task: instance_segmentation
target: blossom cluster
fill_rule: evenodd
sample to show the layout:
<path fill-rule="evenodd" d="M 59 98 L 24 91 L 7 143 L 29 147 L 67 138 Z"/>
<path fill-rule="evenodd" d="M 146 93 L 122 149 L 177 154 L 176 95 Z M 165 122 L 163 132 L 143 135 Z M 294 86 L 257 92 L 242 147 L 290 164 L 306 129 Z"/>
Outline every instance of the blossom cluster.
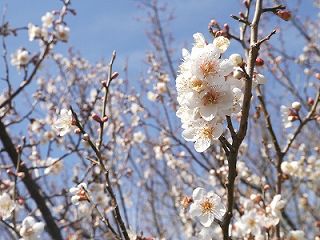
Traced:
<path fill-rule="evenodd" d="M 243 83 L 240 79 L 233 76 L 233 71 L 242 64 L 242 59 L 240 55 L 236 54 L 231 55 L 228 59 L 222 59 L 221 56 L 227 49 L 230 43 L 228 39 L 222 36 L 215 38 L 212 43 L 207 43 L 202 34 L 197 33 L 193 35 L 195 43 L 190 53 L 187 49 L 182 49 L 183 62 L 180 66 L 180 73 L 176 79 L 177 99 L 180 106 L 177 112 L 177 116 L 181 119 L 183 131 L 182 135 L 185 140 L 195 142 L 194 147 L 197 152 L 203 152 L 210 147 L 213 141 L 219 138 L 222 134 L 224 129 L 223 124 L 224 116 L 239 113 L 243 94 L 241 90 Z"/>
<path fill-rule="evenodd" d="M 69 38 L 70 33 L 70 29 L 62 20 L 62 16 L 66 13 L 63 13 L 57 17 L 57 12 L 48 12 L 41 17 L 42 26 L 38 26 L 31 23 L 28 24 L 28 33 L 29 41 L 39 40 L 40 46 L 44 46 L 55 41 L 67 42 Z M 32 60 L 32 57 L 28 50 L 24 48 L 20 48 L 15 51 L 11 56 L 11 64 L 19 69 L 26 67 L 28 63 Z"/>

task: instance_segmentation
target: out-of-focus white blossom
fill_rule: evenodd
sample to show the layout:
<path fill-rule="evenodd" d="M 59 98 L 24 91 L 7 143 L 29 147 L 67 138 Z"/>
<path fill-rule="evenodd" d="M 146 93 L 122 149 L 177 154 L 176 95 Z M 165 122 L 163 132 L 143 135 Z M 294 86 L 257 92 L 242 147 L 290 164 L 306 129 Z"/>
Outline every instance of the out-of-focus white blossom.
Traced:
<path fill-rule="evenodd" d="M 270 207 L 272 215 L 276 217 L 281 218 L 281 212 L 282 210 L 285 206 L 286 202 L 285 200 L 281 200 L 281 196 L 279 193 L 277 196 L 276 194 L 270 204 Z"/>
<path fill-rule="evenodd" d="M 66 26 L 60 24 L 58 25 L 57 25 L 55 29 L 56 33 L 57 34 L 55 34 L 58 39 L 62 41 L 67 42 L 69 38 L 70 30 L 70 28 Z"/>
<path fill-rule="evenodd" d="M 11 216 L 11 214 L 15 207 L 15 202 L 13 201 L 8 193 L 5 192 L 0 195 L 0 218 L 4 220 L 5 220 Z"/>
<path fill-rule="evenodd" d="M 222 36 L 218 36 L 220 37 L 215 38 L 213 42 L 214 46 L 218 49 L 219 49 L 220 53 L 224 53 L 228 48 L 230 44 L 230 42 L 228 38 Z"/>
<path fill-rule="evenodd" d="M 28 24 L 28 29 L 29 41 L 33 41 L 34 39 L 39 38 L 41 37 L 42 31 L 40 27 L 36 26 L 31 23 Z"/>
<path fill-rule="evenodd" d="M 19 69 L 21 67 L 26 65 L 29 61 L 29 54 L 27 50 L 23 49 L 18 49 L 15 53 L 11 55 L 11 64 L 15 66 Z"/>
<path fill-rule="evenodd" d="M 257 73 L 259 74 L 255 74 L 253 80 L 256 84 L 262 85 L 266 83 L 267 80 L 266 79 L 264 75 Z"/>
<path fill-rule="evenodd" d="M 54 19 L 54 15 L 50 12 L 48 12 L 43 16 L 41 18 L 42 24 L 44 28 L 48 28 L 52 27 Z"/>
<path fill-rule="evenodd" d="M 41 233 L 43 232 L 45 224 L 42 222 L 36 222 L 34 218 L 30 216 L 28 216 L 23 220 L 22 225 L 20 231 L 20 235 L 21 235 L 23 240 L 40 240 L 41 238 Z"/>
<path fill-rule="evenodd" d="M 158 84 L 157 82 L 156 89 L 159 94 L 162 94 L 166 92 L 167 91 L 167 87 L 165 82 L 159 82 Z"/>
<path fill-rule="evenodd" d="M 286 107 L 287 106 L 281 105 L 280 109 L 282 118 L 282 122 L 283 122 L 285 128 L 289 128 L 293 126 L 293 121 L 297 120 L 297 115 L 294 109 Z"/>
<path fill-rule="evenodd" d="M 198 218 L 200 222 L 204 227 L 208 227 L 211 225 L 215 218 L 221 220 L 226 211 L 226 210 L 222 202 L 221 203 L 221 198 L 212 191 L 211 191 L 207 193 L 205 189 L 198 187 L 193 192 L 192 199 L 193 197 L 193 202 L 190 206 L 189 212 L 192 218 Z"/>
<path fill-rule="evenodd" d="M 240 228 L 243 235 L 244 236 L 251 234 L 254 236 L 259 236 L 261 233 L 261 229 L 263 226 L 264 221 L 262 216 L 261 215 L 257 213 L 256 209 L 252 209 L 248 211 L 242 216 L 241 217 L 240 222 L 237 223 L 239 228 Z"/>
<path fill-rule="evenodd" d="M 76 205 L 80 205 L 78 204 L 83 201 L 88 201 L 88 193 L 87 184 L 85 183 L 79 183 L 78 186 L 70 188 L 69 192 L 73 195 L 71 198 L 71 200 L 72 204 Z"/>
<path fill-rule="evenodd" d="M 145 134 L 143 132 L 139 131 L 137 133 L 136 131 L 133 135 L 133 141 L 137 143 L 142 143 L 145 139 Z"/>
<path fill-rule="evenodd" d="M 305 235 L 303 231 L 301 230 L 293 230 L 289 232 L 288 236 L 288 240 L 305 240 Z"/>
<path fill-rule="evenodd" d="M 48 167 L 44 170 L 44 173 L 47 174 L 51 173 L 56 175 L 60 173 L 61 172 L 63 168 L 63 164 L 61 160 L 58 160 L 58 158 L 55 158 L 49 157 L 45 163 Z"/>
<path fill-rule="evenodd" d="M 240 54 L 231 54 L 229 58 L 231 62 L 232 62 L 235 67 L 240 66 L 243 62 L 243 60 Z"/>
<path fill-rule="evenodd" d="M 291 107 L 297 111 L 299 111 L 301 108 L 301 103 L 296 101 L 294 102 L 293 102 L 291 106 L 293 106 Z"/>
<path fill-rule="evenodd" d="M 156 100 L 158 96 L 158 95 L 150 91 L 147 93 L 147 95 L 148 99 L 153 102 L 156 101 Z"/>
<path fill-rule="evenodd" d="M 283 173 L 287 175 L 292 176 L 296 175 L 299 171 L 300 165 L 298 161 L 293 161 L 291 162 L 285 161 L 281 163 L 281 169 Z"/>

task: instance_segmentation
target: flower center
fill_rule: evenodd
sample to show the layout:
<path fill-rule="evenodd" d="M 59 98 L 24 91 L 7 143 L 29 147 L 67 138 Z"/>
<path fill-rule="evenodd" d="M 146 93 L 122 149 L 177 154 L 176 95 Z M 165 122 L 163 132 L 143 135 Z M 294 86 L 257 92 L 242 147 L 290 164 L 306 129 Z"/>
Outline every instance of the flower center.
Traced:
<path fill-rule="evenodd" d="M 219 101 L 220 93 L 214 90 L 209 90 L 211 91 L 206 92 L 203 97 L 202 100 L 204 106 L 205 106 L 217 103 Z"/>
<path fill-rule="evenodd" d="M 202 80 L 198 79 L 193 79 L 191 82 L 191 87 L 194 91 L 199 92 L 202 90 L 203 86 L 204 85 Z"/>
<path fill-rule="evenodd" d="M 211 139 L 213 135 L 213 130 L 215 130 L 211 127 L 206 127 L 202 130 L 202 134 L 204 138 L 208 138 Z"/>
<path fill-rule="evenodd" d="M 249 219 L 248 221 L 248 225 L 252 227 L 255 227 L 256 223 L 255 219 Z"/>
<path fill-rule="evenodd" d="M 205 78 L 209 76 L 209 75 L 213 75 L 217 73 L 217 66 L 215 62 L 211 61 L 212 62 L 205 62 L 200 65 L 200 69 L 202 73 Z"/>
<path fill-rule="evenodd" d="M 200 205 L 202 213 L 203 214 L 208 214 L 213 212 L 215 206 L 213 202 L 211 201 L 209 200 L 211 199 L 205 199 Z"/>

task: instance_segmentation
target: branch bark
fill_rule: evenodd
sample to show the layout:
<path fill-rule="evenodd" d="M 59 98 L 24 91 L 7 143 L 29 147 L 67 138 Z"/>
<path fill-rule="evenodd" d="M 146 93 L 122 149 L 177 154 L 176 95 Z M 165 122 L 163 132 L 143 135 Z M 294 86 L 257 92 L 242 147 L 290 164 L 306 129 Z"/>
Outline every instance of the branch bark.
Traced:
<path fill-rule="evenodd" d="M 40 191 L 40 187 L 33 179 L 27 168 L 24 164 L 20 164 L 19 171 L 24 173 L 25 176 L 22 179 L 22 180 L 30 194 L 32 198 L 35 202 L 41 213 L 46 224 L 47 230 L 51 237 L 56 240 L 61 240 L 63 239 L 59 228 L 55 221 L 53 216 L 50 211 L 43 196 L 41 195 Z M 6 151 L 15 167 L 16 168 L 18 167 L 19 157 L 16 148 L 9 135 L 5 126 L 1 120 L 0 123 L 0 138 Z"/>

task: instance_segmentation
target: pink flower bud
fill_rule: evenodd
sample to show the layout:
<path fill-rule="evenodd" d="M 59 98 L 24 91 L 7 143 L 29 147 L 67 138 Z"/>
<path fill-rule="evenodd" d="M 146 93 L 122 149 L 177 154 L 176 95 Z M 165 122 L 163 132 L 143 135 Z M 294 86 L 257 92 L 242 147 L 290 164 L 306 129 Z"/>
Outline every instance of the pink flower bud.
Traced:
<path fill-rule="evenodd" d="M 256 60 L 256 66 L 263 66 L 264 64 L 264 60 L 263 59 L 258 57 Z"/>
<path fill-rule="evenodd" d="M 314 99 L 310 97 L 309 96 L 307 101 L 308 105 L 312 106 L 314 103 Z"/>
<path fill-rule="evenodd" d="M 246 7 L 247 9 L 249 6 L 249 1 L 248 0 L 244 0 L 243 3 Z"/>
<path fill-rule="evenodd" d="M 103 87 L 107 87 L 107 81 L 103 80 L 105 81 L 102 81 L 101 83 Z"/>
<path fill-rule="evenodd" d="M 92 113 L 91 117 L 93 117 L 91 118 L 97 122 L 101 123 L 102 121 L 99 115 L 95 113 Z"/>
<path fill-rule="evenodd" d="M 106 116 L 102 118 L 102 122 L 107 122 L 108 121 L 108 117 Z"/>

